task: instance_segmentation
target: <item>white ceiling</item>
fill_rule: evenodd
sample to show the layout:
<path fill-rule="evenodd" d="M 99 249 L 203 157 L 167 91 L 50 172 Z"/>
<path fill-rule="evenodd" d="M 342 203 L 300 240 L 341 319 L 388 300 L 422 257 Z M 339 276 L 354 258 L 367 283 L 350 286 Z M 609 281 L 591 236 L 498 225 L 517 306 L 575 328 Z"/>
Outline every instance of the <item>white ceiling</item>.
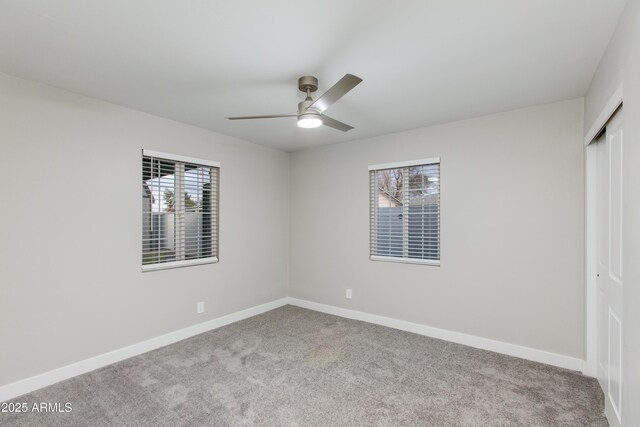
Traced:
<path fill-rule="evenodd" d="M 0 71 L 235 136 L 263 145 L 292 150 L 379 135 L 527 106 L 583 96 L 626 0 L 325 0 L 317 3 L 294 0 L 0 0 Z M 352 73 L 365 80 L 325 113 L 356 128 L 346 134 L 330 128 L 298 129 L 294 118 L 228 122 L 225 116 L 292 113 L 303 96 L 297 89 L 297 77 L 308 74 L 319 77 L 320 94 L 346 73 Z"/>

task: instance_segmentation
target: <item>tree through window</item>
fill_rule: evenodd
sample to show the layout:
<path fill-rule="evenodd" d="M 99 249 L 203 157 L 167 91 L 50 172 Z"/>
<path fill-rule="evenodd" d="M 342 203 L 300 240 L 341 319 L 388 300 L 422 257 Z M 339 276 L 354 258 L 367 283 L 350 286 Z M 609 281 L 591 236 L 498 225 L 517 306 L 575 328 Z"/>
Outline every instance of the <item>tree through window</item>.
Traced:
<path fill-rule="evenodd" d="M 149 152 L 144 150 L 142 163 L 143 169 L 142 183 L 143 191 L 143 230 L 142 261 L 143 269 L 164 268 L 218 261 L 218 180 L 219 168 L 215 162 L 199 161 L 179 161 L 182 157 L 161 153 Z"/>
<path fill-rule="evenodd" d="M 415 162 L 402 162 L 398 164 L 376 165 L 370 167 L 370 255 L 373 260 L 392 260 L 438 264 L 440 259 L 440 159 L 428 159 Z"/>

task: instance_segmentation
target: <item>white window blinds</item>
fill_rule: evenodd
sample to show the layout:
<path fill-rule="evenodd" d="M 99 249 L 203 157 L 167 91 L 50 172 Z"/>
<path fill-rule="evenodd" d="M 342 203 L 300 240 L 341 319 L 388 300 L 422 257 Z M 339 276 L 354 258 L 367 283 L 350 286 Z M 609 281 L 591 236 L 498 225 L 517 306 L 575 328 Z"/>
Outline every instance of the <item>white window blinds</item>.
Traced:
<path fill-rule="evenodd" d="M 393 261 L 430 264 L 439 264 L 440 260 L 440 158 L 412 161 L 369 166 L 370 180 L 370 255 L 372 260 Z"/>
<path fill-rule="evenodd" d="M 214 162 L 143 150 L 142 165 L 142 209 L 143 213 L 142 260 L 142 270 L 179 267 L 218 261 L 218 216 L 219 164 Z"/>

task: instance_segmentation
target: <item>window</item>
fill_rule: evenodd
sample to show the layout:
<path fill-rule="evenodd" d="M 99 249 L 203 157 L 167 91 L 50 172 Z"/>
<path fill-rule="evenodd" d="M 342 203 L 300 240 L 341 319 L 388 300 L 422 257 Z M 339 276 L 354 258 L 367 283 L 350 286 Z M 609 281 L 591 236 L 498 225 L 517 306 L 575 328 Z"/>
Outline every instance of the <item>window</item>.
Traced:
<path fill-rule="evenodd" d="M 418 160 L 369 166 L 370 180 L 370 259 L 375 260 L 404 262 L 439 265 L 440 261 L 440 158 Z"/>
<path fill-rule="evenodd" d="M 143 214 L 142 257 L 142 271 L 218 262 L 218 203 L 219 163 L 146 150 L 143 150 L 142 165 L 142 210 Z"/>

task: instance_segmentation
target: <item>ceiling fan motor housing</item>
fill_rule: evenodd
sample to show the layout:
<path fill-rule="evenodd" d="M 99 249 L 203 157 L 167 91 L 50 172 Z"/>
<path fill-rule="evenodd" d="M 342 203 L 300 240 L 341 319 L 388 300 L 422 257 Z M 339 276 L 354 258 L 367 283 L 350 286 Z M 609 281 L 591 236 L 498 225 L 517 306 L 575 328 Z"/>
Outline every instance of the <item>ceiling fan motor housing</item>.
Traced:
<path fill-rule="evenodd" d="M 320 114 L 319 111 L 318 111 L 313 108 L 309 109 L 307 108 L 315 102 L 312 100 L 305 100 L 298 103 L 298 115 L 300 115 L 306 112 L 307 113 L 311 113 Z"/>

